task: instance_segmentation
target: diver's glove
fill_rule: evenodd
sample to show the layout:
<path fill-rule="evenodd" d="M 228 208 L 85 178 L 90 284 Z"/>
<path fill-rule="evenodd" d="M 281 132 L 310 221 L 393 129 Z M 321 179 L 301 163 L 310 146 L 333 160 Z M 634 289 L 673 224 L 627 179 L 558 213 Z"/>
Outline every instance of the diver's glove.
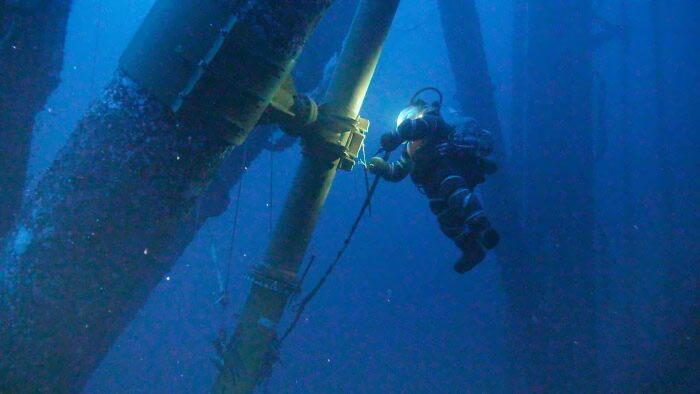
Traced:
<path fill-rule="evenodd" d="M 394 150 L 402 143 L 403 143 L 403 139 L 399 133 L 395 132 L 389 132 L 391 133 L 386 133 L 381 136 L 380 142 L 381 146 L 385 151 L 390 152 Z"/>
<path fill-rule="evenodd" d="M 379 157 L 372 157 L 368 165 L 368 170 L 373 174 L 381 176 L 386 176 L 390 171 L 390 164 L 386 162 L 383 158 Z"/>

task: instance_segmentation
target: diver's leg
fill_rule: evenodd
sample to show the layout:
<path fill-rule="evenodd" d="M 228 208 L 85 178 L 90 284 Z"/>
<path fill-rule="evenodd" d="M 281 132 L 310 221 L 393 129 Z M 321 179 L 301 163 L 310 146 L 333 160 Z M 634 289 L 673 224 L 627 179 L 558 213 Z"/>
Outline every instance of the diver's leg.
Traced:
<path fill-rule="evenodd" d="M 487 249 L 493 249 L 498 243 L 500 238 L 497 232 L 492 228 L 490 223 L 475 192 L 467 186 L 463 177 L 453 175 L 445 177 L 441 183 L 439 193 L 444 199 L 446 206 L 446 211 L 440 214 L 451 217 L 447 222 L 452 224 L 461 219 L 460 238 L 476 238 Z"/>
<path fill-rule="evenodd" d="M 455 271 L 462 273 L 472 268 L 485 258 L 485 249 L 493 249 L 499 241 L 499 235 L 491 226 L 475 193 L 468 186 L 464 178 L 457 175 L 446 175 L 439 184 L 436 195 L 431 196 L 431 208 L 437 216 L 442 231 L 453 240 L 463 253 L 462 257 L 455 265 Z"/>

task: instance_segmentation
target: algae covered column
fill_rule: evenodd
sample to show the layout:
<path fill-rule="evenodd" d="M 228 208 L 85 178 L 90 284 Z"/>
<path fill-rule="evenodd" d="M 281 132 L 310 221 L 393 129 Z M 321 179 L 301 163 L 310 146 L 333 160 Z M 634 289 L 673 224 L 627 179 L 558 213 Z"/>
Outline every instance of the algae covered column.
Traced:
<path fill-rule="evenodd" d="M 213 388 L 212 393 L 251 393 L 257 384 L 266 377 L 277 356 L 277 334 L 276 329 L 295 284 L 295 279 L 314 228 L 335 176 L 339 157 L 334 151 L 357 119 L 387 34 L 398 6 L 399 0 L 362 0 L 322 106 L 318 124 L 315 129 L 303 135 L 304 155 L 280 219 L 276 226 L 263 263 L 251 274 L 253 285 L 240 317 L 240 322 L 223 356 L 224 364 Z"/>
<path fill-rule="evenodd" d="M 287 75 L 310 33 L 332 0 L 274 1 L 158 0 L 123 56 L 118 74 L 84 116 L 54 163 L 32 192 L 13 232 L 0 253 L 0 392 L 77 392 L 174 261 L 162 256 L 180 224 L 229 151 L 244 140 Z"/>

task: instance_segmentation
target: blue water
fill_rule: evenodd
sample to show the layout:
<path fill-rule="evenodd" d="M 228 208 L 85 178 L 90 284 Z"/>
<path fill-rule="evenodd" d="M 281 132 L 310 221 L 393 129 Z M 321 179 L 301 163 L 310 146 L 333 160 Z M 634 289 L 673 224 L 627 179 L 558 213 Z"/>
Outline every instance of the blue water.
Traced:
<path fill-rule="evenodd" d="M 374 199 L 372 217 L 366 217 L 345 256 L 281 350 L 281 360 L 265 388 L 272 393 L 400 393 L 529 392 L 532 388 L 510 386 L 509 326 L 510 306 L 498 259 L 493 255 L 468 274 L 460 277 L 451 270 L 459 251 L 441 233 L 424 197 L 409 180 L 396 184 L 381 184 Z M 644 389 L 645 381 L 683 379 L 682 367 L 697 368 L 698 296 L 699 257 L 698 124 L 700 78 L 698 68 L 698 8 L 692 0 L 672 0 L 663 4 L 666 90 L 668 142 L 671 148 L 671 175 L 658 172 L 657 109 L 650 1 L 629 1 L 629 129 L 632 173 L 631 186 L 636 208 L 632 230 L 622 228 L 622 192 L 621 41 L 612 41 L 595 52 L 594 67 L 607 82 L 607 150 L 595 163 L 596 224 L 607 241 L 605 256 L 596 242 L 597 264 L 604 264 L 608 274 L 597 298 L 608 300 L 597 311 L 599 375 L 604 387 L 624 392 Z M 215 303 L 218 291 L 217 270 L 225 269 L 235 203 L 220 217 L 209 220 L 96 370 L 85 388 L 84 393 L 206 393 L 218 371 L 210 361 L 214 353 L 211 343 L 221 324 L 232 329 L 249 287 L 244 274 L 261 259 L 268 241 L 270 215 L 277 218 L 301 156 L 298 146 L 275 155 L 271 172 L 271 153 L 264 152 L 244 175 L 238 229 L 231 271 L 231 306 L 225 311 Z M 50 164 L 85 109 L 111 78 L 119 57 L 151 5 L 153 0 L 75 0 L 69 23 L 61 83 L 37 118 L 29 175 L 35 181 Z M 435 0 L 403 0 L 361 113 L 372 122 L 367 144 L 369 153 L 377 149 L 380 135 L 394 127 L 396 116 L 416 89 L 430 85 L 442 89 L 448 109 L 459 107 Z M 513 0 L 477 0 L 486 53 L 506 142 L 511 143 L 512 51 Z M 359 169 L 338 175 L 308 251 L 317 256 L 305 288 L 316 282 L 332 259 L 364 198 L 364 173 Z M 622 231 L 634 231 L 638 240 L 634 265 L 621 261 Z M 621 0 L 598 0 L 594 8 L 601 17 L 618 22 Z M 674 215 L 661 210 L 661 192 L 669 176 L 674 179 Z M 669 268 L 676 264 L 689 279 L 668 291 Z M 675 246 L 659 240 L 663 231 L 672 231 Z M 677 261 L 668 261 L 665 252 L 673 247 Z M 682 392 L 700 392 L 700 386 L 686 386 Z"/>

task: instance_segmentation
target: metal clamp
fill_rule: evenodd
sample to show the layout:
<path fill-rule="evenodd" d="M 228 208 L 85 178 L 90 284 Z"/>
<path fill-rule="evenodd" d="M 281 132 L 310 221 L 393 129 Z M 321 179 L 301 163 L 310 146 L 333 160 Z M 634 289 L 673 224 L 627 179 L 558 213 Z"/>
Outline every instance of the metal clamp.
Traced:
<path fill-rule="evenodd" d="M 273 267 L 266 264 L 260 264 L 253 267 L 252 271 L 247 275 L 247 279 L 257 285 L 272 291 L 288 296 L 300 292 L 300 283 L 296 275 L 292 272 Z"/>
<path fill-rule="evenodd" d="M 347 171 L 351 171 L 355 164 L 363 145 L 369 126 L 369 120 L 359 117 L 355 123 L 355 127 L 348 132 L 342 135 L 341 144 L 345 148 L 344 155 L 339 163 L 338 168 Z"/>
<path fill-rule="evenodd" d="M 369 127 L 369 120 L 359 117 L 353 118 L 340 114 L 335 110 L 326 106 L 319 107 L 314 100 L 307 96 L 297 94 L 292 77 L 288 77 L 275 94 L 267 109 L 265 123 L 269 122 L 278 123 L 283 131 L 294 136 L 302 136 L 304 140 L 304 153 L 312 155 L 322 160 L 331 162 L 339 159 L 338 169 L 349 171 L 353 169 L 355 162 L 364 143 L 365 137 Z"/>

